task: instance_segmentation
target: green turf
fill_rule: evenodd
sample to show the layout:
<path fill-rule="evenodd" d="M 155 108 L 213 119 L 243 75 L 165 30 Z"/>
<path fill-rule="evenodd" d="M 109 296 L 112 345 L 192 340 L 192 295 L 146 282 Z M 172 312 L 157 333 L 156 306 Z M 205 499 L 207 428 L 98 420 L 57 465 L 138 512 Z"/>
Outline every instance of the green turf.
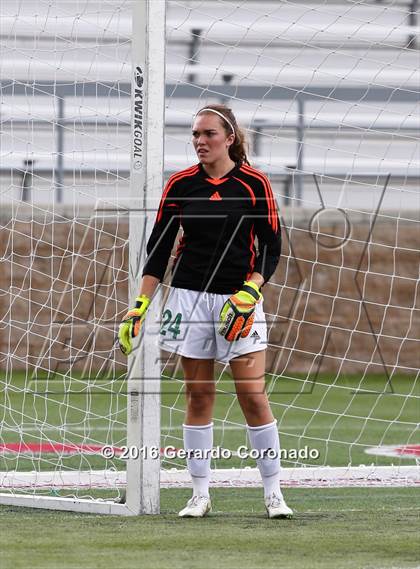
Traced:
<path fill-rule="evenodd" d="M 214 514 L 205 520 L 180 520 L 175 515 L 189 496 L 189 490 L 162 490 L 162 515 L 158 517 L 130 518 L 105 517 L 5 507 L 0 507 L 0 569 L 27 567 L 63 569 L 72 568 L 210 568 L 243 569 L 261 567 L 359 569 L 420 568 L 419 533 L 419 489 L 363 489 L 287 489 L 286 498 L 297 514 L 294 520 L 266 520 L 260 490 L 217 489 L 213 492 Z M 364 463 L 389 464 L 410 464 L 414 462 L 365 455 L 364 448 L 381 444 L 419 443 L 415 429 L 419 414 L 419 382 L 407 376 L 394 377 L 391 387 L 383 376 L 319 378 L 316 382 L 297 376 L 293 378 L 278 378 L 274 384 L 266 377 L 273 411 L 277 419 L 283 449 L 308 447 L 319 449 L 320 457 L 306 464 L 339 466 Z M 79 377 L 57 377 L 30 383 L 23 373 L 0 379 L 0 442 L 62 442 L 125 445 L 126 385 L 124 381 L 99 378 L 87 381 Z M 215 444 L 234 450 L 246 441 L 243 417 L 236 400 L 231 378 L 226 374 L 219 378 L 215 413 Z M 106 462 L 99 456 L 16 455 L 5 453 L 0 459 L 0 470 L 86 470 L 108 467 L 124 469 L 126 464 L 119 459 Z M 181 378 L 162 381 L 162 445 L 182 446 L 182 425 L 184 409 Z M 119 496 L 119 490 L 101 491 L 61 490 L 62 495 L 74 494 L 113 498 Z M 213 467 L 254 466 L 254 462 L 235 459 L 217 462 Z M 165 461 L 164 467 L 186 467 L 182 461 Z M 294 460 L 283 460 L 283 466 L 295 466 Z"/>
<path fill-rule="evenodd" d="M 412 568 L 420 566 L 420 489 L 289 489 L 284 494 L 296 513 L 294 520 L 269 520 L 265 518 L 259 489 L 214 489 L 213 494 L 214 513 L 206 519 L 177 519 L 176 514 L 189 496 L 188 490 L 162 490 L 162 516 L 125 518 L 54 512 L 0 506 L 0 565 L 2 569 L 69 569 L 148 568 L 187 569 L 191 568 L 212 569 L 284 568 L 291 569 L 349 569 Z"/>
<path fill-rule="evenodd" d="M 370 375 L 365 377 L 347 376 L 336 378 L 329 376 L 319 377 L 316 382 L 303 377 L 288 378 L 280 377 L 274 382 L 267 375 L 267 385 L 273 412 L 278 421 L 282 448 L 286 450 L 310 448 L 319 451 L 319 458 L 296 461 L 292 458 L 283 460 L 283 466 L 292 467 L 298 464 L 342 466 L 371 463 L 386 465 L 400 462 L 394 458 L 367 456 L 364 451 L 367 447 L 390 444 L 418 443 L 416 427 L 420 410 L 420 381 L 408 376 L 394 376 L 390 386 L 384 376 Z M 79 377 L 58 376 L 29 382 L 23 373 L 1 379 L 0 402 L 0 442 L 45 442 L 125 445 L 126 383 L 122 380 L 95 378 L 88 381 Z M 215 427 L 215 444 L 235 451 L 238 446 L 246 443 L 244 420 L 235 395 L 233 382 L 227 373 L 219 378 L 217 400 L 214 413 Z M 116 458 L 108 465 L 100 456 L 14 456 L 10 454 L 0 458 L 0 470 L 29 470 L 63 468 L 76 469 L 113 467 L 119 469 L 124 468 L 124 462 Z M 183 383 L 179 377 L 174 379 L 165 378 L 160 387 L 162 392 L 162 445 L 182 446 L 182 426 L 184 411 Z M 234 457 L 229 460 L 218 460 L 213 467 L 255 466 L 252 460 L 244 461 Z M 166 461 L 165 467 L 184 467 L 182 460 Z M 413 464 L 403 459 L 400 464 Z"/>

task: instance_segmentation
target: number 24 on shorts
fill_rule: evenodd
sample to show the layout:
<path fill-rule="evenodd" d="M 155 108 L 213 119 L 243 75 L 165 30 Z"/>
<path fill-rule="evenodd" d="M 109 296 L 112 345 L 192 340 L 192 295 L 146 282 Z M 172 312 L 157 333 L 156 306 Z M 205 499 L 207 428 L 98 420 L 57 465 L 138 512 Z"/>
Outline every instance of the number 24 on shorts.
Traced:
<path fill-rule="evenodd" d="M 182 317 L 182 313 L 177 313 L 174 319 L 171 310 L 167 309 L 163 312 L 162 319 L 162 325 L 160 330 L 160 334 L 165 335 L 172 333 L 173 340 L 174 338 L 175 340 L 180 332 L 180 328 Z"/>

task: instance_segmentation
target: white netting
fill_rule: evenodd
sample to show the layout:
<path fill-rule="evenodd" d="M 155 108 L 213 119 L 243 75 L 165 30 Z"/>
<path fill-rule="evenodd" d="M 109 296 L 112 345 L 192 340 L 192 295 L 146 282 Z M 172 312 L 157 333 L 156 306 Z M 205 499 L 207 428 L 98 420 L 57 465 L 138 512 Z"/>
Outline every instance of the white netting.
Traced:
<path fill-rule="evenodd" d="M 269 321 L 267 390 L 278 423 L 283 449 L 290 451 L 283 459 L 283 466 L 352 466 L 373 462 L 364 452 L 375 445 L 416 443 L 419 353 L 418 302 L 419 165 L 418 156 L 419 101 L 418 40 L 419 29 L 410 25 L 409 7 L 401 2 L 372 3 L 368 2 L 178 2 L 169 4 L 168 25 L 167 79 L 168 83 L 166 165 L 171 171 L 194 162 L 195 154 L 188 137 L 192 113 L 208 103 L 226 102 L 233 108 L 249 139 L 251 163 L 269 175 L 280 208 L 283 224 L 283 256 L 279 267 L 265 291 L 265 308 Z M 244 420 L 236 399 L 229 367 L 219 364 L 216 371 L 218 394 L 215 415 L 216 445 L 232 450 L 232 458 L 214 461 L 217 467 L 252 466 L 254 461 L 241 459 L 235 449 L 247 444 Z M 164 445 L 182 446 L 182 374 L 178 362 L 169 358 L 164 371 L 175 400 L 165 397 Z M 392 460 L 377 457 L 376 464 L 390 465 Z M 409 454 L 405 464 L 415 464 L 415 455 Z"/>
<path fill-rule="evenodd" d="M 0 469 L 3 473 L 20 475 L 30 471 L 37 473 L 24 491 L 30 493 L 43 489 L 40 476 L 45 472 L 73 473 L 75 484 L 71 494 L 95 496 L 81 486 L 82 472 L 125 467 L 100 457 L 100 449 L 105 443 L 118 447 L 126 443 L 126 398 L 125 364 L 114 344 L 117 325 L 127 306 L 128 216 L 102 212 L 107 199 L 120 200 L 128 195 L 129 182 L 130 124 L 129 74 L 131 66 L 131 4 L 127 2 L 36 2 L 32 1 L 2 2 L 2 98 L 1 239 L 2 268 L 0 282 L 1 297 L 0 434 Z M 118 498 L 121 492 L 114 484 L 109 497 Z"/>
<path fill-rule="evenodd" d="M 168 2 L 167 32 L 166 175 L 197 161 L 189 140 L 193 113 L 206 103 L 224 101 L 231 105 L 249 137 L 251 163 L 269 174 L 283 221 L 283 254 L 279 268 L 265 291 L 265 308 L 269 322 L 267 387 L 285 451 L 283 466 L 348 467 L 362 464 L 397 465 L 389 477 L 395 481 L 400 465 L 414 465 L 414 453 L 385 456 L 364 454 L 369 447 L 418 445 L 419 364 L 418 289 L 419 264 L 418 59 L 419 32 L 405 2 L 250 2 L 246 1 Z M 0 172 L 2 272 L 0 276 L 1 345 L 0 384 L 0 434 L 2 485 L 29 492 L 67 487 L 80 497 L 96 496 L 95 486 L 111 488 L 110 497 L 120 498 L 125 466 L 116 449 L 116 458 L 105 461 L 98 452 L 105 443 L 118 450 L 126 441 L 125 365 L 114 344 L 116 327 L 126 309 L 128 274 L 128 225 L 126 216 L 102 211 L 129 196 L 131 1 L 6 1 L 2 2 L 2 164 Z M 216 445 L 231 451 L 231 458 L 215 460 L 215 469 L 255 466 L 238 454 L 238 446 L 246 444 L 244 420 L 238 406 L 228 368 L 217 363 Z M 164 361 L 162 391 L 162 446 L 181 447 L 184 406 L 182 375 L 176 357 Z M 163 458 L 163 470 L 186 467 L 182 460 Z M 290 470 L 289 484 L 306 477 Z M 319 473 L 330 484 L 334 478 L 326 471 Z M 63 480 L 61 484 L 45 484 L 45 480 Z M 404 469 L 401 480 L 413 480 Z M 375 480 L 375 469 L 364 480 Z M 348 479 L 340 470 L 338 480 Z"/>

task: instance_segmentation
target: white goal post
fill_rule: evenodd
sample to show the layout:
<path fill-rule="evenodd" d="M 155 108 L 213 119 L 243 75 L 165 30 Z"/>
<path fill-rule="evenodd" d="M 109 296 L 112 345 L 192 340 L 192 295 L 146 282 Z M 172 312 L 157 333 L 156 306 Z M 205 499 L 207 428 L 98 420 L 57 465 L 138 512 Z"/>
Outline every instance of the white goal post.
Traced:
<path fill-rule="evenodd" d="M 113 214 L 129 216 L 129 305 L 133 304 L 135 298 L 138 294 L 142 268 L 145 258 L 145 241 L 150 233 L 154 218 L 153 208 L 160 197 L 163 180 L 163 165 L 165 66 L 165 0 L 142 0 L 132 3 L 132 31 L 131 115 L 130 196 L 122 210 L 119 202 Z M 126 446 L 133 448 L 160 448 L 160 358 L 153 334 L 149 333 L 149 324 L 158 318 L 160 307 L 159 298 L 156 298 L 149 311 L 140 343 L 128 358 L 126 385 L 127 429 Z M 125 490 L 117 500 L 50 496 L 31 494 L 0 493 L 0 504 L 14 505 L 94 513 L 127 515 L 156 514 L 160 512 L 160 457 L 141 454 L 127 459 Z M 112 211 L 112 200 L 108 200 L 105 206 L 99 199 L 96 210 Z M 40 480 L 38 475 L 28 484 L 35 488 Z M 2 488 L 7 487 L 6 476 L 2 476 Z M 69 485 L 80 485 L 80 480 Z M 14 483 L 10 488 L 17 488 Z"/>

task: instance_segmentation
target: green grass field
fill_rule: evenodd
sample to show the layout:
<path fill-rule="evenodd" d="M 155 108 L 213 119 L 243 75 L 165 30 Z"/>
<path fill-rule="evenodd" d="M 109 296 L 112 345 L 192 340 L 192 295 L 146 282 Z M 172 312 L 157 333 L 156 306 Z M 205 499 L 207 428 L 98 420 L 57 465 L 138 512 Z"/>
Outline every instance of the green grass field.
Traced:
<path fill-rule="evenodd" d="M 420 382 L 406 376 L 395 376 L 390 387 L 383 376 L 368 376 L 361 380 L 357 377 L 320 378 L 315 382 L 299 378 L 280 378 L 273 387 L 268 376 L 267 381 L 273 413 L 278 421 L 282 448 L 287 450 L 309 448 L 319 451 L 319 458 L 297 461 L 292 458 L 283 460 L 283 466 L 288 467 L 296 464 L 342 466 L 372 463 L 386 465 L 400 461 L 394 458 L 369 456 L 363 451 L 370 446 L 394 444 L 419 443 L 417 427 L 420 413 Z M 125 444 L 126 420 L 126 381 L 99 378 L 88 381 L 80 378 L 59 377 L 48 380 L 29 381 L 25 376 L 15 374 L 12 381 L 6 378 L 0 381 L 0 385 L 7 386 L 0 393 L 0 442 L 48 442 L 121 446 Z M 232 379 L 225 373 L 218 381 L 218 395 L 214 414 L 215 428 L 215 444 L 234 451 L 246 442 L 245 422 L 235 396 Z M 179 377 L 162 380 L 162 433 L 161 446 L 182 447 L 182 426 L 184 411 L 183 383 Z M 119 469 L 124 468 L 124 461 L 116 459 L 106 465 L 101 456 L 89 456 L 88 460 L 79 456 L 50 456 L 23 455 L 18 458 L 10 454 L 0 457 L 0 471 L 17 468 L 21 470 L 52 469 L 59 465 L 64 468 L 79 469 L 85 464 L 87 468 L 102 468 L 109 466 Z M 228 460 L 219 460 L 212 466 L 219 467 L 255 466 L 252 460 L 245 461 L 235 456 Z M 165 467 L 185 467 L 184 463 L 178 459 L 166 462 Z M 414 464 L 411 460 L 403 459 L 400 464 Z"/>
<path fill-rule="evenodd" d="M 264 517 L 260 489 L 216 489 L 212 492 L 214 513 L 206 519 L 178 519 L 176 514 L 190 494 L 188 490 L 162 490 L 162 515 L 136 518 L 125 518 L 54 512 L 0 506 L 0 564 L 2 569 L 90 569 L 127 568 L 186 569 L 194 568 L 211 569 L 267 569 L 285 567 L 289 569 L 406 569 L 420 566 L 420 489 L 361 489 L 286 489 L 285 496 L 295 511 L 294 520 L 269 520 Z"/>
<path fill-rule="evenodd" d="M 162 490 L 162 512 L 160 516 L 125 518 L 54 512 L 2 506 L 0 510 L 0 569 L 16 569 L 21 567 L 65 569 L 82 568 L 224 568 L 228 569 L 267 568 L 395 569 L 420 567 L 420 488 L 285 489 L 285 496 L 296 514 L 294 520 L 269 520 L 265 517 L 261 489 L 232 489 L 213 489 L 213 515 L 203 520 L 179 520 L 176 514 L 191 494 L 187 489 Z M 364 453 L 365 447 L 383 444 L 418 443 L 419 383 L 408 377 L 394 377 L 390 387 L 381 376 L 367 376 L 361 381 L 358 377 L 320 378 L 315 383 L 302 377 L 280 379 L 269 391 L 273 411 L 277 419 L 283 448 L 316 448 L 320 457 L 305 464 L 339 466 L 363 464 L 414 464 L 413 460 L 369 456 Z M 26 442 L 124 445 L 126 413 L 125 381 L 100 378 L 88 381 L 79 377 L 65 377 L 29 382 L 24 375 L 15 374 L 12 379 L 5 377 L 0 383 L 0 443 Z M 118 458 L 108 461 L 97 455 L 14 454 L 5 452 L 0 458 L 0 471 L 63 470 L 83 470 L 108 468 L 125 469 L 125 462 Z M 233 450 L 246 442 L 244 421 L 235 397 L 231 378 L 224 374 L 218 381 L 218 393 L 215 411 L 215 444 Z M 182 425 L 184 406 L 180 377 L 162 381 L 162 445 L 182 446 Z M 213 467 L 255 466 L 253 462 L 234 457 L 228 461 L 218 461 Z M 95 497 L 117 498 L 122 490 L 90 491 Z M 87 495 L 89 490 L 61 490 L 60 495 Z M 182 460 L 165 461 L 164 467 L 186 467 Z M 283 467 L 295 466 L 296 460 L 283 460 Z"/>

